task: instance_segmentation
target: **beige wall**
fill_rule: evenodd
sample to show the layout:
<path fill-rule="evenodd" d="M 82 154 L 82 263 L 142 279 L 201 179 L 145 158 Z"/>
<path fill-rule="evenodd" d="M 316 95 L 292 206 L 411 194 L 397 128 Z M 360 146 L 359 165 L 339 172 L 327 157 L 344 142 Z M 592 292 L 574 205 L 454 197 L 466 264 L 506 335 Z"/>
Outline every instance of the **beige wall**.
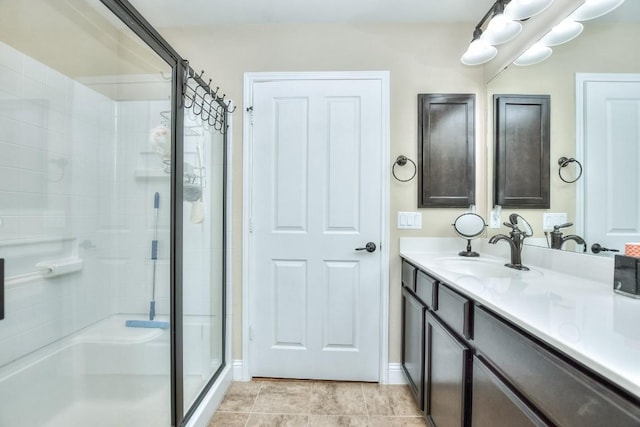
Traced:
<path fill-rule="evenodd" d="M 391 136 L 390 159 L 402 153 L 415 160 L 417 151 L 417 93 L 473 93 L 477 95 L 478 147 L 484 147 L 484 117 L 480 112 L 485 101 L 482 69 L 461 66 L 459 58 L 469 41 L 472 24 L 430 25 L 422 24 L 382 25 L 251 25 L 190 29 L 163 29 L 162 34 L 196 70 L 205 69 L 205 79 L 213 78 L 215 86 L 221 86 L 228 97 L 239 103 L 234 115 L 233 132 L 234 155 L 233 166 L 233 221 L 233 297 L 234 359 L 242 358 L 242 295 L 241 291 L 242 223 L 242 164 L 243 76 L 244 72 L 389 70 L 391 77 Z M 400 362 L 400 263 L 397 245 L 401 236 L 454 236 L 451 223 L 462 210 L 442 209 L 423 209 L 423 230 L 399 231 L 395 229 L 396 212 L 417 210 L 417 180 L 406 183 L 396 182 L 391 176 L 389 168 L 391 198 L 389 215 L 391 224 L 390 260 L 390 362 Z M 479 201 L 485 200 L 483 179 L 479 179 Z M 480 168 L 484 167 L 484 148 L 477 149 Z M 477 175 L 486 176 L 481 168 Z"/>

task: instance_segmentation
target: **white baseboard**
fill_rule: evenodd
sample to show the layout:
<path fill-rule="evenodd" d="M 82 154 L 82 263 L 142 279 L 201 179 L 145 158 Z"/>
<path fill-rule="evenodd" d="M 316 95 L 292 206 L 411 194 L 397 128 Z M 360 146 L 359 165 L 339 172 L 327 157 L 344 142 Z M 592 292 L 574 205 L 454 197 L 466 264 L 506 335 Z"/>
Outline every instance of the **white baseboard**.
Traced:
<path fill-rule="evenodd" d="M 397 384 L 407 384 L 406 379 L 400 363 L 388 363 L 388 384 L 394 385 Z"/>
<path fill-rule="evenodd" d="M 249 381 L 250 379 L 251 378 L 247 379 L 243 378 L 243 360 L 241 359 L 234 359 L 232 362 L 233 377 L 233 381 Z"/>
<path fill-rule="evenodd" d="M 406 384 L 406 379 L 400 363 L 389 363 L 388 365 L 387 380 L 388 378 L 387 384 L 395 385 L 400 384 Z M 243 378 L 243 359 L 236 359 L 232 361 L 233 381 L 249 381 L 251 378 Z"/>

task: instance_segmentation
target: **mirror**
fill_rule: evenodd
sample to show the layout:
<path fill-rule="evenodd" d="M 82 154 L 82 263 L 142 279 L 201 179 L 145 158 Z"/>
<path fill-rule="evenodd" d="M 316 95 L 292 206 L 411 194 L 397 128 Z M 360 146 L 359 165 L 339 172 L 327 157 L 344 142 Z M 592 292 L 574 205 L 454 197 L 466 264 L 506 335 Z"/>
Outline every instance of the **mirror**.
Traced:
<path fill-rule="evenodd" d="M 543 213 L 567 213 L 566 217 L 557 223 L 574 223 L 562 230 L 567 235 L 584 235 L 589 247 L 596 241 L 589 241 L 589 233 L 577 207 L 583 197 L 580 193 L 586 177 L 590 172 L 586 166 L 581 179 L 574 183 L 563 182 L 560 177 L 558 159 L 563 157 L 582 160 L 582 153 L 576 153 L 576 73 L 640 73 L 640 50 L 634 47 L 640 38 L 640 1 L 626 0 L 620 7 L 609 14 L 596 19 L 582 22 L 584 29 L 581 35 L 567 43 L 553 47 L 553 54 L 546 61 L 530 66 L 522 67 L 510 65 L 487 84 L 487 125 L 489 141 L 493 141 L 493 106 L 491 102 L 494 94 L 513 94 L 550 95 L 551 101 L 550 186 L 550 210 L 521 210 L 517 212 L 529 220 L 535 233 L 526 243 L 550 248 L 552 225 L 544 228 Z M 583 252 L 584 245 L 569 240 L 561 249 Z M 574 178 L 579 171 L 573 164 L 566 167 L 562 172 L 565 177 Z M 488 154 L 489 178 L 493 175 L 493 144 L 489 142 L 490 150 Z M 493 195 L 488 194 L 487 203 L 491 210 Z M 599 241 L 600 244 L 607 246 L 607 242 Z"/>
<path fill-rule="evenodd" d="M 454 229 L 459 236 L 467 240 L 467 246 L 466 251 L 461 251 L 458 255 L 468 257 L 478 257 L 479 253 L 472 251 L 471 244 L 471 240 L 479 237 L 484 231 L 487 226 L 483 218 L 479 215 L 474 213 L 469 212 L 461 215 L 454 221 L 453 225 Z"/>

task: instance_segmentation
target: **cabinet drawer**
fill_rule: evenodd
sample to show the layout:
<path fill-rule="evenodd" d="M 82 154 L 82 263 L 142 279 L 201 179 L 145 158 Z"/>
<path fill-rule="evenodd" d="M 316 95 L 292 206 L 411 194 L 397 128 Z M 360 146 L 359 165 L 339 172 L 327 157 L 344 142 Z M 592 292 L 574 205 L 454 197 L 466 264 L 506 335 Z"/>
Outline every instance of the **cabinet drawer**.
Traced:
<path fill-rule="evenodd" d="M 535 411 L 526 404 L 501 381 L 489 367 L 478 358 L 473 356 L 472 406 L 471 426 L 476 427 L 548 426 L 548 424 L 536 415 Z"/>
<path fill-rule="evenodd" d="M 640 426 L 640 407 L 610 389 L 600 382 L 529 338 L 482 308 L 476 307 L 474 314 L 474 340 L 477 351 L 484 355 L 497 370 L 548 418 L 556 425 L 569 426 Z"/>
<path fill-rule="evenodd" d="M 472 339 L 471 315 L 472 305 L 471 301 L 441 283 L 438 285 L 436 309 L 437 314 L 452 330 L 468 339 Z"/>
<path fill-rule="evenodd" d="M 416 287 L 415 292 L 418 297 L 430 308 L 434 308 L 435 306 L 436 279 L 432 278 L 422 271 L 417 270 L 416 279 Z"/>
<path fill-rule="evenodd" d="M 403 260 L 402 265 L 402 285 L 410 289 L 415 292 L 416 267 L 415 267 L 405 260 Z"/>

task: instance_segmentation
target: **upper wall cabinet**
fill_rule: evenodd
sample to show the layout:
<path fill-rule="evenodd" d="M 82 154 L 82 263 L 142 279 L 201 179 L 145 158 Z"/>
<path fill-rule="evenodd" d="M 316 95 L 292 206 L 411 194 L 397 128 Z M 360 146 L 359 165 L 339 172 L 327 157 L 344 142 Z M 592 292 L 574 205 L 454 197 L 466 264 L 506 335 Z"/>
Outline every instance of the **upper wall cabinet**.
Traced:
<path fill-rule="evenodd" d="M 494 95 L 494 136 L 495 140 L 494 193 L 494 204 L 510 208 L 548 209 L 550 205 L 550 167 L 549 160 L 550 138 L 550 97 L 546 95 Z"/>
<path fill-rule="evenodd" d="M 475 94 L 418 94 L 418 207 L 437 207 L 441 208 L 458 207 L 467 207 L 475 203 Z"/>

